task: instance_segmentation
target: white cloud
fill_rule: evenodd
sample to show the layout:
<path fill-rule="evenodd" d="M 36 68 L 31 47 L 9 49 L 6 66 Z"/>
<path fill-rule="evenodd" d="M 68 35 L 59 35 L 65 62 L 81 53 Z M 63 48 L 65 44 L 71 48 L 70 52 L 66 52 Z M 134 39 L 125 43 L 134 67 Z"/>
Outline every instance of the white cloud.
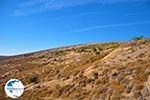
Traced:
<path fill-rule="evenodd" d="M 18 9 L 17 10 L 20 14 L 20 12 L 27 13 L 32 13 L 45 11 L 50 10 L 59 9 L 63 8 L 72 7 L 76 6 L 83 5 L 91 3 L 104 4 L 122 3 L 126 3 L 129 2 L 127 3 L 136 2 L 145 2 L 149 0 L 26 0 L 28 1 L 22 2 L 22 3 L 18 5 Z"/>
<path fill-rule="evenodd" d="M 149 0 L 29 0 L 27 1 L 22 3 L 20 6 L 29 7 L 36 7 L 34 6 L 42 7 L 46 8 L 57 9 L 65 7 L 70 7 L 80 5 L 91 3 L 107 4 L 110 3 L 116 3 L 123 2 L 121 3 L 125 2 L 123 3 L 128 2 L 144 2 Z"/>
<path fill-rule="evenodd" d="M 150 23 L 149 19 L 148 21 L 138 22 L 128 23 L 114 24 L 103 25 L 95 26 L 88 27 L 80 29 L 75 30 L 72 32 L 83 32 L 95 29 L 99 29 L 108 28 L 118 27 L 129 26 L 135 25 L 146 24 L 150 24 Z"/>

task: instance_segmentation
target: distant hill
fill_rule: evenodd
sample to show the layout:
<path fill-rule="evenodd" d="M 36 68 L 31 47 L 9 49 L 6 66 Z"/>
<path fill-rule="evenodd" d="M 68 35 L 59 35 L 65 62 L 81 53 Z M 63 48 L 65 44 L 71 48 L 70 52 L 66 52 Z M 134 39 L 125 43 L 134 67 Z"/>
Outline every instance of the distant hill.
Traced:
<path fill-rule="evenodd" d="M 0 56 L 0 60 L 7 58 L 6 56 Z"/>
<path fill-rule="evenodd" d="M 150 47 L 150 39 L 141 39 L 136 41 L 124 42 L 98 43 L 92 44 L 78 45 L 66 47 L 52 49 L 36 52 L 14 56 L 9 57 L 1 56 L 0 57 L 0 100 L 10 100 L 6 95 L 4 91 L 4 86 L 6 82 L 10 79 L 20 79 L 24 83 L 25 87 L 25 91 L 23 95 L 18 99 L 23 100 L 150 100 Z"/>

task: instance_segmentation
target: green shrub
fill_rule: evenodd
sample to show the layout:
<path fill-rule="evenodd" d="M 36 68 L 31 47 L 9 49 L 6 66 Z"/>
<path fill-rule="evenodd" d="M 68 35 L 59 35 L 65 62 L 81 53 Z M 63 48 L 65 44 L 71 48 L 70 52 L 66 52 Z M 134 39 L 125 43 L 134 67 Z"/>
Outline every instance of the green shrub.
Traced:
<path fill-rule="evenodd" d="M 87 47 L 82 47 L 77 50 L 79 52 L 87 52 L 89 48 Z"/>
<path fill-rule="evenodd" d="M 136 41 L 139 40 L 144 39 L 144 36 L 140 35 L 142 36 L 136 36 L 132 39 Z"/>
<path fill-rule="evenodd" d="M 64 51 L 60 50 L 58 52 L 57 50 L 55 54 L 57 55 L 60 55 L 64 53 Z"/>
<path fill-rule="evenodd" d="M 94 48 L 96 47 L 92 48 L 92 51 L 96 54 L 100 54 L 100 52 L 104 49 L 100 48 Z"/>
<path fill-rule="evenodd" d="M 97 51 L 96 53 L 95 51 L 95 54 L 99 54 L 101 53 Z"/>
<path fill-rule="evenodd" d="M 32 74 L 29 76 L 29 80 L 28 78 L 29 83 L 37 83 L 38 81 L 38 79 L 37 74 Z"/>
<path fill-rule="evenodd" d="M 47 62 L 45 62 L 40 65 L 45 66 L 49 64 L 51 62 L 49 61 Z"/>
<path fill-rule="evenodd" d="M 40 58 L 45 58 L 45 55 L 41 55 L 41 56 L 38 57 Z"/>
<path fill-rule="evenodd" d="M 98 50 L 100 51 L 104 50 L 103 49 L 99 47 Z"/>
<path fill-rule="evenodd" d="M 114 48 L 114 49 L 119 47 L 119 45 L 114 45 L 110 47 L 113 48 Z"/>
<path fill-rule="evenodd" d="M 93 47 L 92 50 L 93 52 L 97 52 L 97 48 Z"/>
<path fill-rule="evenodd" d="M 94 47 L 82 47 L 80 48 L 76 51 L 81 52 L 92 52 L 96 54 L 100 54 L 100 51 L 104 50 L 102 48 Z"/>

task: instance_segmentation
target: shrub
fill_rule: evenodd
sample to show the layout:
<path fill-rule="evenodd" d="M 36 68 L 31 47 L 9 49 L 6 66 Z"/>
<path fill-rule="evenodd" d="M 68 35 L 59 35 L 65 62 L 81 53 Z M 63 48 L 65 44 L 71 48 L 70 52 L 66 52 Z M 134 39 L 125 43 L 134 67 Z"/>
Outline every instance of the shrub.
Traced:
<path fill-rule="evenodd" d="M 97 48 L 93 47 L 92 50 L 93 52 L 97 52 Z"/>
<path fill-rule="evenodd" d="M 132 39 L 136 41 L 139 40 L 140 40 L 144 38 L 144 36 L 140 35 L 142 36 L 136 36 Z"/>
<path fill-rule="evenodd" d="M 40 58 L 45 58 L 45 55 L 41 55 L 41 56 L 38 57 Z"/>
<path fill-rule="evenodd" d="M 119 47 L 119 45 L 112 45 L 114 46 L 110 47 L 114 49 Z"/>
<path fill-rule="evenodd" d="M 100 52 L 95 52 L 95 54 L 100 54 Z"/>
<path fill-rule="evenodd" d="M 55 52 L 56 55 L 60 55 L 64 54 L 64 51 L 60 50 Z"/>
<path fill-rule="evenodd" d="M 77 51 L 80 52 L 87 52 L 88 51 L 88 47 L 82 47 Z"/>
<path fill-rule="evenodd" d="M 97 48 L 93 47 L 92 50 L 95 54 L 100 54 L 100 52 L 104 49 L 100 48 Z"/>
<path fill-rule="evenodd" d="M 38 79 L 37 74 L 31 74 L 29 77 L 29 83 L 37 83 L 38 81 Z"/>
<path fill-rule="evenodd" d="M 51 62 L 49 61 L 50 62 L 45 62 L 41 64 L 41 66 L 45 66 L 49 64 Z"/>

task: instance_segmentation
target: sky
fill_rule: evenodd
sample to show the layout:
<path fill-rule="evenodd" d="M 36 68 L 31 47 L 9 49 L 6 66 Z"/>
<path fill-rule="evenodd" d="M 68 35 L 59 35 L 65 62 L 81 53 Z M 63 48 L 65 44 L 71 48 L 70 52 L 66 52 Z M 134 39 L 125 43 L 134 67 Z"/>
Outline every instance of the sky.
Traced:
<path fill-rule="evenodd" d="M 150 0 L 0 0 L 0 55 L 14 55 L 31 52 L 47 49 L 72 45 L 81 44 L 100 42 L 125 41 L 130 41 L 133 37 L 137 36 L 142 35 L 146 37 L 150 37 Z"/>

